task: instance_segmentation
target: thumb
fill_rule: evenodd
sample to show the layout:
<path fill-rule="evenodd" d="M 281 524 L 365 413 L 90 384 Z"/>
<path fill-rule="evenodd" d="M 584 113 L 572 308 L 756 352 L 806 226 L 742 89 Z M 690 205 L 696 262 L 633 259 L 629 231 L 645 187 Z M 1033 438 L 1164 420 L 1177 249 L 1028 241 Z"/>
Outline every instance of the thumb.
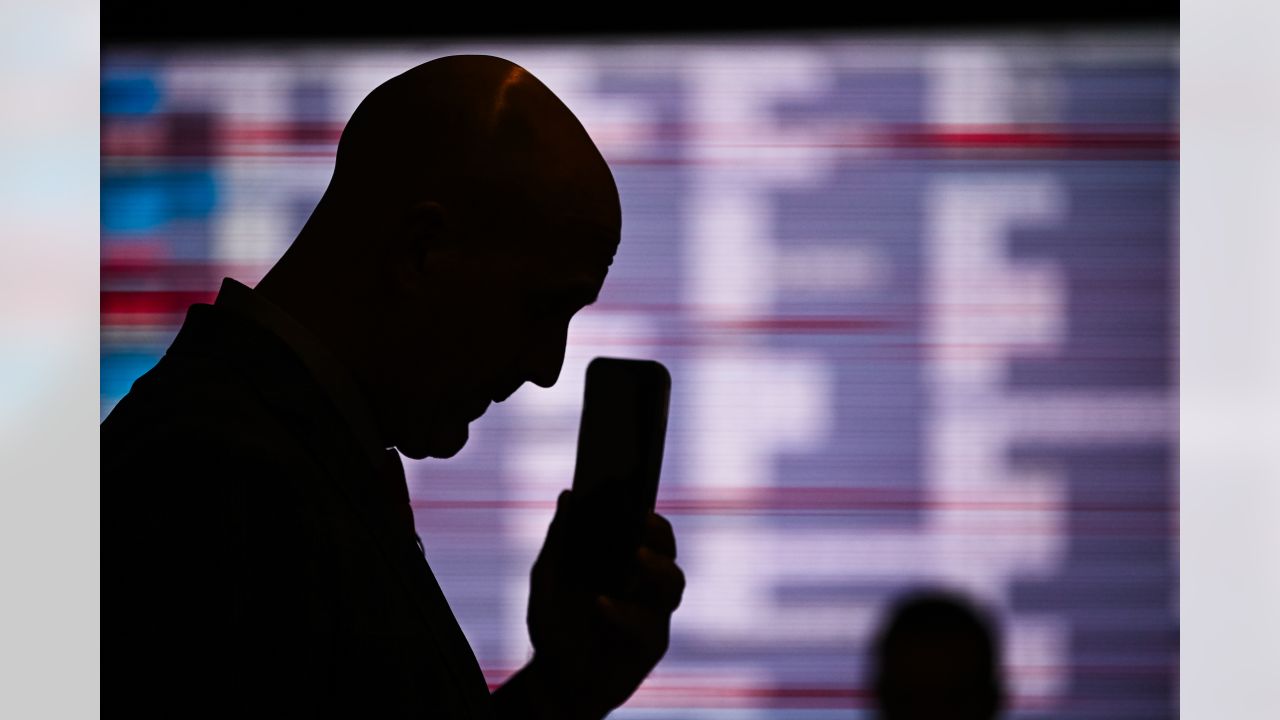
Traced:
<path fill-rule="evenodd" d="M 550 524 L 538 559 L 538 563 L 550 563 L 558 565 L 559 561 L 570 541 L 572 518 L 572 491 L 567 489 L 561 492 L 557 499 L 556 510 Z"/>
<path fill-rule="evenodd" d="M 568 532 L 572 521 L 574 500 L 572 490 L 566 489 L 561 491 L 557 499 L 556 510 L 548 531 L 548 541 L 553 538 L 562 539 Z"/>

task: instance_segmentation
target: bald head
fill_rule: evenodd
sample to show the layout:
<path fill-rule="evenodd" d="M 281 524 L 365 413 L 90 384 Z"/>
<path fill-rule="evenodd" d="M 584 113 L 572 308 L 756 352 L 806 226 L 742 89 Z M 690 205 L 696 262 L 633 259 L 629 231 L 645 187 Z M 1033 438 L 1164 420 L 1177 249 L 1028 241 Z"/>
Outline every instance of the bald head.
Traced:
<path fill-rule="evenodd" d="M 998 644 L 994 627 L 982 612 L 965 598 L 950 592 L 933 590 L 914 593 L 900 600 L 877 643 L 875 675 L 871 683 L 884 720 L 909 720 L 944 717 L 960 720 L 989 720 L 998 716 L 1003 702 L 1003 693 Z"/>
<path fill-rule="evenodd" d="M 341 135 L 333 180 L 326 200 L 372 212 L 399 212 L 425 201 L 437 202 L 454 212 L 489 213 L 537 212 L 542 214 L 597 215 L 607 223 L 618 216 L 616 185 L 606 164 L 578 119 L 544 84 L 517 64 L 491 56 L 452 56 L 427 62 L 388 80 L 371 92 L 360 104 Z"/>
<path fill-rule="evenodd" d="M 369 398 L 384 439 L 410 457 L 448 457 L 465 445 L 467 424 L 527 381 L 548 387 L 556 382 L 563 363 L 569 319 L 598 296 L 620 239 L 621 220 L 617 189 L 609 168 L 577 118 L 545 85 L 514 63 L 488 56 L 453 56 L 424 63 L 381 84 L 360 103 L 341 135 L 333 178 L 316 210 L 287 252 L 257 288 L 305 325 L 348 366 Z"/>

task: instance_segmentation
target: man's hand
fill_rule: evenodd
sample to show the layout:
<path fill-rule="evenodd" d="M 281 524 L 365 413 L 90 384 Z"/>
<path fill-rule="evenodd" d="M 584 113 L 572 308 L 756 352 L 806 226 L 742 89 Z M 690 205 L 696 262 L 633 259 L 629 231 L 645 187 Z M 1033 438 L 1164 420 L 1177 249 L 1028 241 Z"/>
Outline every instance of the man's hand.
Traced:
<path fill-rule="evenodd" d="M 570 517 L 574 509 L 571 491 L 562 492 L 544 546 L 533 568 L 528 623 L 535 654 L 533 660 L 507 686 L 497 692 L 500 715 L 517 704 L 534 703 L 540 708 L 524 708 L 525 716 L 559 717 L 568 720 L 597 720 L 627 700 L 662 657 L 668 646 L 671 615 L 680 602 L 686 581 L 676 562 L 675 538 L 669 522 L 653 512 L 648 516 L 644 536 L 619 598 L 595 594 L 581 587 L 570 559 Z"/>

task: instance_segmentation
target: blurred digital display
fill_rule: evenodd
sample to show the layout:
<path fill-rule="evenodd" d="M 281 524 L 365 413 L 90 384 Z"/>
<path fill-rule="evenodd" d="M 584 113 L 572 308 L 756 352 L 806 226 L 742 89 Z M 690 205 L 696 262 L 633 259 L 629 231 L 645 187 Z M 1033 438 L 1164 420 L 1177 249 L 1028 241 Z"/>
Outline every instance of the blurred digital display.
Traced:
<path fill-rule="evenodd" d="M 673 522 L 689 583 L 667 656 L 618 718 L 870 718 L 869 647 L 894 598 L 920 585 L 961 590 L 999 619 L 1012 718 L 1167 718 L 1178 714 L 1177 393 L 1178 39 L 1168 32 L 1096 32 L 737 40 L 691 44 L 643 42 L 108 50 L 102 58 L 102 415 L 162 356 L 192 302 L 210 302 L 225 275 L 253 285 L 290 244 L 329 183 L 340 130 L 360 100 L 383 80 L 437 56 L 464 53 L 496 54 L 529 68 L 577 114 L 614 170 L 623 203 L 623 240 L 599 301 L 574 319 L 562 379 L 553 389 L 526 388 L 473 424 L 470 444 L 454 459 L 407 462 L 411 496 L 428 557 L 491 683 L 499 683 L 530 657 L 525 618 L 529 571 L 561 490 L 571 483 L 586 363 L 598 355 L 657 359 L 672 371 L 671 412 L 658 509 Z"/>

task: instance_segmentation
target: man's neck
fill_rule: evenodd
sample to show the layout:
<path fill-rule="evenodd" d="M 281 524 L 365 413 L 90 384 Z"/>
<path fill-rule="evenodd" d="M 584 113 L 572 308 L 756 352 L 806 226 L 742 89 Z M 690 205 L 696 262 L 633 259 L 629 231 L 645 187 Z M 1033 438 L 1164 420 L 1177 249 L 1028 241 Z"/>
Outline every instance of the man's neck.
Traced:
<path fill-rule="evenodd" d="M 351 280 L 298 282 L 288 266 L 282 262 L 273 267 L 254 288 L 255 292 L 280 309 L 299 325 L 340 364 L 357 387 L 380 437 L 385 438 L 387 433 L 378 420 L 380 414 L 376 391 L 368 381 L 366 354 L 378 346 L 372 332 L 376 319 L 358 317 L 353 310 L 367 303 L 369 295 L 358 290 Z M 312 273 L 311 277 L 324 277 L 318 273 Z"/>

